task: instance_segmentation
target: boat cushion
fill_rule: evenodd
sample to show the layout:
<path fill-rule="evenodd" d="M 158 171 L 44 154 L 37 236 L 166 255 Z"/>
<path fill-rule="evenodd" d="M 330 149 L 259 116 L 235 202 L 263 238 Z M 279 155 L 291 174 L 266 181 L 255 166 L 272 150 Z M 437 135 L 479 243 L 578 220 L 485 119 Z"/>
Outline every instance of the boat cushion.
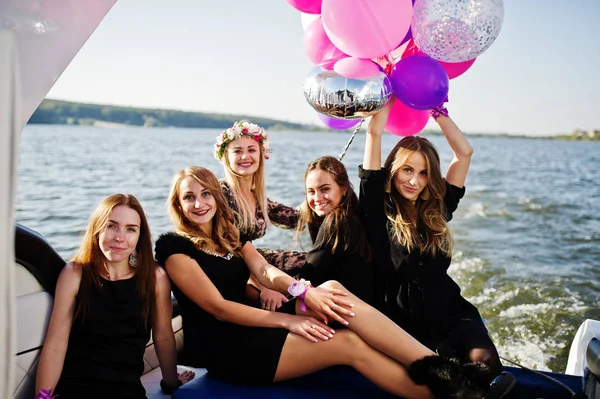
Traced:
<path fill-rule="evenodd" d="M 349 367 L 337 366 L 303 377 L 266 386 L 242 385 L 228 383 L 213 379 L 206 374 L 196 378 L 180 388 L 172 395 L 172 399 L 219 398 L 227 397 L 234 398 L 271 398 L 276 399 L 309 398 L 313 399 L 326 398 L 397 398 L 383 391 Z"/>
<path fill-rule="evenodd" d="M 16 225 L 15 248 L 15 257 L 17 262 L 28 270 L 45 290 L 53 296 L 55 290 L 58 277 L 66 262 L 56 252 L 49 244 L 44 237 L 35 231 L 19 224 Z"/>
<path fill-rule="evenodd" d="M 304 377 L 267 386 L 259 386 L 237 385 L 218 381 L 205 374 L 184 385 L 172 395 L 172 399 L 188 399 L 201 398 L 206 399 L 226 397 L 253 398 L 279 398 L 283 399 L 328 398 L 391 398 L 395 397 L 378 388 L 364 377 L 349 367 L 337 366 Z M 505 366 L 506 371 L 513 373 L 517 381 L 516 387 L 505 399 L 534 399 L 542 397 L 546 399 L 567 399 L 572 397 L 568 391 L 543 377 L 524 370 Z M 582 393 L 582 378 L 563 374 L 544 372 L 545 375 L 550 376 L 565 384 L 577 393 Z"/>

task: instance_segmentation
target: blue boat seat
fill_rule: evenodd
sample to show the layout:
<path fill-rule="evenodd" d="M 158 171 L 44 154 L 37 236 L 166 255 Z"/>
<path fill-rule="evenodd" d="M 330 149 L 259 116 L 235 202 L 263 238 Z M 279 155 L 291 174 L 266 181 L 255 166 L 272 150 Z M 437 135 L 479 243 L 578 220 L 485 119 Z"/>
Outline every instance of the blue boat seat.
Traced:
<path fill-rule="evenodd" d="M 393 398 L 396 397 L 383 391 L 351 368 L 339 366 L 330 368 L 307 376 L 266 386 L 255 386 L 231 384 L 216 380 L 206 374 L 199 377 L 181 387 L 172 395 L 172 399 L 189 399 L 200 398 L 207 399 L 228 397 L 243 398 L 301 399 L 309 398 Z M 551 399 L 570 399 L 571 395 L 567 390 L 541 376 L 537 375 L 525 370 L 506 366 L 505 370 L 511 373 L 516 377 L 517 383 L 513 390 L 505 399 L 534 399 L 538 398 Z M 582 393 L 582 377 L 548 372 L 544 372 L 545 375 L 550 376 L 565 384 L 576 393 Z"/>
<path fill-rule="evenodd" d="M 381 390 L 364 377 L 349 367 L 338 366 L 323 370 L 303 377 L 266 386 L 241 385 L 228 383 L 213 379 L 207 374 L 198 377 L 181 387 L 172 395 L 172 399 L 184 399 L 201 398 L 205 399 L 218 398 L 245 398 L 282 399 L 309 398 L 313 399 L 340 398 L 397 398 Z"/>

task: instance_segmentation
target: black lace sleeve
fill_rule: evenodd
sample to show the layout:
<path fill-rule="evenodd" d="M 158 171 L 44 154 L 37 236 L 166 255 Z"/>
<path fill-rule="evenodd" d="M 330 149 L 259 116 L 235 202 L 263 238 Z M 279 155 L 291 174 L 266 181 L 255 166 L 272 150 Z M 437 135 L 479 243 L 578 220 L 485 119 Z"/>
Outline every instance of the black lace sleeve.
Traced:
<path fill-rule="evenodd" d="M 221 188 L 223 194 L 228 203 L 229 207 L 233 210 L 237 212 L 238 210 L 236 202 L 233 194 L 228 184 L 224 179 L 220 179 L 219 181 Z"/>
<path fill-rule="evenodd" d="M 445 181 L 446 187 L 446 193 L 444 199 L 446 220 L 449 221 L 452 219 L 453 214 L 456 210 L 460 201 L 464 196 L 466 189 L 464 186 L 461 188 L 455 186 Z"/>
<path fill-rule="evenodd" d="M 160 236 L 156 242 L 155 247 L 155 254 L 156 260 L 161 266 L 165 266 L 166 260 L 172 255 L 179 253 L 189 255 L 191 258 L 197 251 L 193 243 L 188 239 L 174 232 L 170 232 Z"/>
<path fill-rule="evenodd" d="M 268 213 L 270 221 L 276 226 L 281 228 L 288 229 L 295 229 L 297 225 L 299 216 L 299 210 L 268 199 Z"/>

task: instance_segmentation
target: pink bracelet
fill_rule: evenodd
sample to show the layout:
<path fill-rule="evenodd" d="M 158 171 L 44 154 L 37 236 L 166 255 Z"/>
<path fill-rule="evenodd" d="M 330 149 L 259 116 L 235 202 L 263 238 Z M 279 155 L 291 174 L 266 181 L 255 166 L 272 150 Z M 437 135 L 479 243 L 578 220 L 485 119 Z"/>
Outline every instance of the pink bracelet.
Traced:
<path fill-rule="evenodd" d="M 59 396 L 52 396 L 51 397 L 52 389 L 48 390 L 42 389 L 40 389 L 38 393 L 34 398 L 35 399 L 54 399 L 58 397 Z"/>
<path fill-rule="evenodd" d="M 304 301 L 306 294 L 310 288 L 312 288 L 310 281 L 303 279 L 294 282 L 288 287 L 288 291 L 291 295 L 299 300 L 301 304 L 300 309 L 305 312 L 307 310 L 306 305 Z"/>

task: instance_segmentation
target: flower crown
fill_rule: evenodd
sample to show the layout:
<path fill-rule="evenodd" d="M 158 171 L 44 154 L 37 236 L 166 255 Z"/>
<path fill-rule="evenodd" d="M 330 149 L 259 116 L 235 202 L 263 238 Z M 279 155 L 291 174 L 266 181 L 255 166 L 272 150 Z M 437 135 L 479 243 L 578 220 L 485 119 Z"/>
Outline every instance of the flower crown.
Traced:
<path fill-rule="evenodd" d="M 247 121 L 239 121 L 234 123 L 232 127 L 227 129 L 216 137 L 216 142 L 213 149 L 213 156 L 220 161 L 222 159 L 223 153 L 228 143 L 243 136 L 247 136 L 252 138 L 258 142 L 262 146 L 264 158 L 269 160 L 270 147 L 267 133 L 265 131 L 262 127 Z"/>

